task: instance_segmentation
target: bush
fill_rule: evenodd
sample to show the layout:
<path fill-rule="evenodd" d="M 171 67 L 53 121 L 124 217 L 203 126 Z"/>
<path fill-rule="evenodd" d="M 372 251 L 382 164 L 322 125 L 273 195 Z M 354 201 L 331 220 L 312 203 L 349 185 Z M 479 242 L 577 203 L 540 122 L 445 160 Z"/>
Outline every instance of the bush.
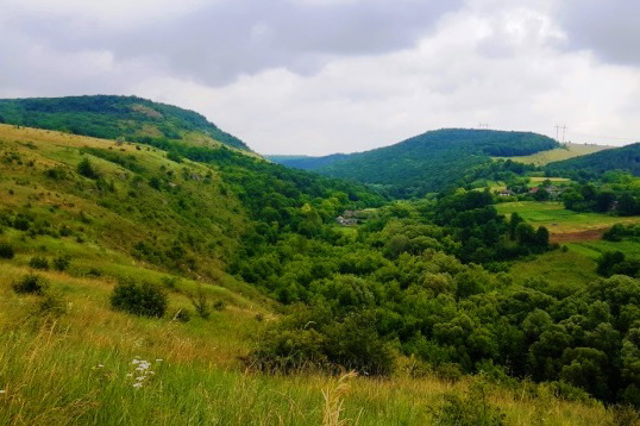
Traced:
<path fill-rule="evenodd" d="M 147 282 L 139 283 L 129 281 L 127 282 L 122 282 L 115 287 L 111 297 L 111 304 L 114 309 L 124 311 L 139 316 L 158 317 L 162 317 L 166 310 L 168 302 L 166 294 L 156 285 Z"/>
<path fill-rule="evenodd" d="M 19 282 L 13 284 L 13 289 L 16 293 L 21 294 L 33 294 L 42 295 L 48 287 L 48 284 L 45 279 L 37 275 L 32 274 L 28 274 L 22 278 Z"/>
<path fill-rule="evenodd" d="M 499 426 L 504 424 L 504 415 L 500 412 L 499 408 L 493 406 L 487 402 L 484 396 L 473 395 L 464 398 L 454 394 L 444 395 L 444 401 L 437 411 L 433 414 L 435 425 L 460 426 Z"/>
<path fill-rule="evenodd" d="M 85 157 L 77 166 L 77 172 L 81 175 L 94 180 L 99 179 L 100 175 L 90 162 L 88 158 Z"/>
<path fill-rule="evenodd" d="M 0 243 L 0 258 L 7 259 L 12 259 L 15 255 L 15 253 L 13 247 L 9 244 L 5 242 L 1 242 L 3 243 Z"/>
<path fill-rule="evenodd" d="M 68 256 L 58 256 L 60 257 L 56 257 L 53 261 L 53 268 L 59 271 L 63 271 L 67 270 L 70 264 L 70 257 Z"/>
<path fill-rule="evenodd" d="M 46 258 L 38 256 L 33 256 L 29 262 L 29 266 L 34 269 L 44 270 L 48 270 L 50 267 L 48 260 Z"/>

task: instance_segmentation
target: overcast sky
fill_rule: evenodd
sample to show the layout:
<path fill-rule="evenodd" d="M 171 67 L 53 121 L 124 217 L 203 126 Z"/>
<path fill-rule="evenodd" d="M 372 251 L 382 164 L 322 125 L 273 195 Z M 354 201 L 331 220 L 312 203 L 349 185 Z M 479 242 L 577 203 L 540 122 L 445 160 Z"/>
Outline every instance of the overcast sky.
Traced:
<path fill-rule="evenodd" d="M 555 137 L 555 125 L 566 125 L 567 141 L 620 145 L 640 140 L 640 2 L 625 0 L 180 0 L 110 0 L 98 2 L 83 0 L 0 0 L 0 98 L 102 94 L 136 95 L 198 111 L 220 127 L 246 141 L 255 151 L 266 154 L 323 154 L 359 151 L 388 145 L 429 130 L 447 127 L 477 128 L 481 122 L 494 129 L 535 131 Z"/>

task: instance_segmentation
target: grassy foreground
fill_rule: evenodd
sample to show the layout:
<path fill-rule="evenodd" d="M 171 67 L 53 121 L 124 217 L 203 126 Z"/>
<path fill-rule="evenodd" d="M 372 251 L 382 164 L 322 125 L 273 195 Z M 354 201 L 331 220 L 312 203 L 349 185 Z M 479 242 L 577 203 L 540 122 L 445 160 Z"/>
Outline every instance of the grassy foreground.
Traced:
<path fill-rule="evenodd" d="M 66 314 L 50 315 L 42 307 L 43 296 L 24 296 L 15 294 L 10 286 L 30 270 L 3 261 L 0 276 L 0 424 L 21 425 L 31 424 L 74 425 L 97 424 L 222 424 L 298 425 L 321 424 L 430 424 L 435 421 L 446 396 L 457 396 L 468 402 L 473 389 L 481 387 L 488 406 L 497 407 L 507 424 L 581 424 L 600 425 L 611 424 L 613 414 L 595 401 L 572 402 L 558 399 L 543 385 L 521 384 L 497 385 L 476 376 L 454 381 L 428 375 L 412 379 L 403 367 L 397 376 L 384 380 L 361 377 L 339 379 L 320 375 L 270 376 L 246 371 L 237 358 L 249 350 L 252 339 L 273 316 L 249 300 L 229 300 L 227 307 L 207 321 L 197 318 L 185 323 L 166 318 L 158 320 L 139 318 L 110 310 L 108 300 L 113 283 L 109 278 L 80 278 L 57 272 L 44 272 L 54 293 L 65 302 Z M 173 291 L 170 298 L 170 309 L 175 309 L 189 303 L 182 293 Z M 148 367 L 139 369 L 146 360 Z"/>

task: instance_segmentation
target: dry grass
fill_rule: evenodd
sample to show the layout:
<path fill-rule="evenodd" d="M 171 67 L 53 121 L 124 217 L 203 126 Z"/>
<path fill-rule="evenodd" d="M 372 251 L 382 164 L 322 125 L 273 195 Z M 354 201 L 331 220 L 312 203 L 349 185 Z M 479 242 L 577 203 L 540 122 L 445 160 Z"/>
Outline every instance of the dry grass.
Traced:
<path fill-rule="evenodd" d="M 542 166 L 552 162 L 560 161 L 597 152 L 608 149 L 615 148 L 612 146 L 599 145 L 575 144 L 570 143 L 565 144 L 565 148 L 558 148 L 553 150 L 543 151 L 528 156 L 508 157 L 493 157 L 496 159 L 510 159 L 522 163 Z"/>

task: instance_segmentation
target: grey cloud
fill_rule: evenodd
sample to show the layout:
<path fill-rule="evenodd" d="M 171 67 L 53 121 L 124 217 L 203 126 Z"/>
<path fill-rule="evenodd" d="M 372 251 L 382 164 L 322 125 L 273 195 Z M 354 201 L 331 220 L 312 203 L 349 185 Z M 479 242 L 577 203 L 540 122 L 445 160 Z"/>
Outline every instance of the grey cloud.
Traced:
<path fill-rule="evenodd" d="M 139 27 L 120 30 L 74 22 L 72 16 L 67 19 L 54 21 L 45 16 L 36 17 L 32 15 L 17 23 L 32 36 L 59 49 L 74 51 L 80 49 L 108 50 L 121 60 L 143 58 L 173 74 L 178 74 L 207 84 L 220 85 L 229 82 L 241 74 L 251 74 L 266 68 L 284 67 L 302 74 L 314 73 L 332 58 L 338 56 L 380 54 L 413 46 L 419 38 L 430 32 L 442 15 L 459 7 L 464 0 L 441 1 L 433 0 L 365 0 L 319 5 L 294 3 L 284 0 L 261 1 L 245 0 L 227 0 L 213 3 L 170 21 L 146 22 L 141 18 Z"/>
<path fill-rule="evenodd" d="M 640 30 L 640 2 L 625 0 L 565 0 L 560 8 L 559 18 L 569 38 L 569 47 L 575 49 L 590 49 L 599 57 L 608 62 L 627 65 L 640 65 Z"/>

